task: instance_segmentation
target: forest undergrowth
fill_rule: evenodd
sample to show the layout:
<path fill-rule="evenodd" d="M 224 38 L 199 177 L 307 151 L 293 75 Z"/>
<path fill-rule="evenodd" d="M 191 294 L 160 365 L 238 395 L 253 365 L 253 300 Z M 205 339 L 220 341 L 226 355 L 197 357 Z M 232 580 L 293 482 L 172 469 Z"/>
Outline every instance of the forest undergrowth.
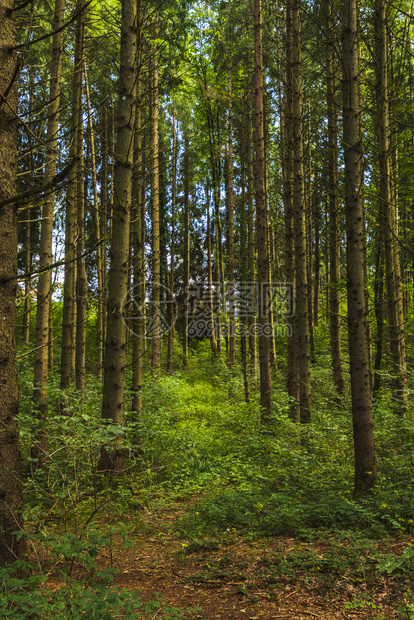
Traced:
<path fill-rule="evenodd" d="M 4 617 L 21 618 L 119 618 L 171 618 L 197 617 L 198 610 L 171 606 L 157 598 L 144 602 L 135 590 L 114 588 L 114 567 L 102 569 L 97 559 L 104 548 L 110 553 L 114 539 L 131 546 L 136 535 L 146 533 L 148 513 L 162 517 L 173 510 L 178 515 L 168 528 L 181 544 L 174 552 L 176 560 L 184 563 L 191 554 L 238 542 L 294 540 L 295 545 L 281 543 L 261 566 L 268 583 L 312 579 L 324 582 L 341 577 L 368 589 L 348 601 L 346 609 L 371 613 L 372 618 L 389 618 L 370 594 L 369 588 L 385 578 L 397 594 L 394 617 L 414 620 L 414 598 L 412 578 L 414 566 L 413 528 L 414 523 L 413 462 L 414 424 L 411 411 L 404 418 L 394 414 L 386 388 L 375 404 L 375 429 L 379 475 L 375 488 L 364 499 L 352 499 L 353 449 L 349 397 L 337 398 L 326 361 L 321 355 L 312 371 L 313 412 L 312 425 L 296 425 L 289 420 L 289 403 L 283 384 L 284 368 L 275 373 L 272 417 L 268 425 L 260 423 L 259 396 L 251 383 L 252 402 L 245 404 L 242 376 L 231 372 L 222 359 L 211 360 L 206 346 L 201 342 L 192 352 L 187 370 L 178 365 L 172 375 L 146 381 L 142 396 L 143 409 L 138 419 L 127 412 L 123 429 L 100 420 L 101 385 L 91 377 L 83 403 L 73 394 L 69 416 L 58 414 L 59 389 L 51 387 L 49 393 L 50 412 L 47 420 L 48 456 L 42 468 L 36 468 L 30 452 L 39 430 L 32 409 L 30 368 L 26 358 L 21 359 L 21 442 L 24 471 L 24 517 L 30 549 L 28 559 L 2 571 L 1 609 Z M 96 473 L 100 446 L 113 442 L 123 446 L 127 456 L 125 472 L 114 479 Z M 222 564 L 208 564 L 207 579 L 226 579 Z M 53 592 L 46 586 L 49 575 L 58 570 L 62 576 L 62 585 Z M 240 596 L 250 597 L 248 582 L 239 592 Z M 74 566 L 86 569 L 81 578 L 74 576 Z"/>

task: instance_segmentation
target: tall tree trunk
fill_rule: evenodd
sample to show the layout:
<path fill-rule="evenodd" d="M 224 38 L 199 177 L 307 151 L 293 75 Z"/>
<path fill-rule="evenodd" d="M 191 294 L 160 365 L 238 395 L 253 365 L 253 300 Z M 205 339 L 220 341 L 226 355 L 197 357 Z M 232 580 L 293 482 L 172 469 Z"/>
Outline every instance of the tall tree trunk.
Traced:
<path fill-rule="evenodd" d="M 189 145 L 188 128 L 186 128 L 184 138 L 184 168 L 183 172 L 184 176 L 184 211 L 183 215 L 184 225 L 184 245 L 183 268 L 184 306 L 184 323 L 183 346 L 183 364 L 186 368 L 188 364 L 189 312 L 189 302 L 190 296 L 189 292 L 190 280 L 190 243 L 189 222 L 190 218 L 189 211 L 189 176 L 190 172 L 189 159 Z"/>
<path fill-rule="evenodd" d="M 233 178 L 234 174 L 233 169 L 233 118 L 232 85 L 232 52 L 229 48 L 228 55 L 228 254 L 228 284 L 229 306 L 229 352 L 228 359 L 230 370 L 234 369 L 236 361 L 235 320 L 235 284 L 234 280 L 235 264 L 234 235 L 234 195 Z"/>
<path fill-rule="evenodd" d="M 52 263 L 52 240 L 55 193 L 51 192 L 45 199 L 42 210 L 42 214 L 39 263 L 40 272 L 38 283 L 34 369 L 34 384 L 33 403 L 36 414 L 41 421 L 46 418 L 48 407 L 47 389 L 48 383 L 49 310 L 50 297 L 52 293 L 52 271 L 46 268 Z M 45 183 L 51 182 L 55 173 L 58 148 L 58 132 L 63 44 L 63 30 L 59 30 L 64 25 L 65 0 L 56 0 L 53 27 L 54 34 L 52 40 L 52 56 L 50 72 L 50 84 L 48 114 L 46 159 L 45 172 Z M 33 449 L 32 456 L 41 464 L 45 455 L 47 447 L 47 436 L 44 429 L 40 429 L 37 439 L 39 444 Z"/>
<path fill-rule="evenodd" d="M 374 20 L 375 26 L 376 87 L 377 130 L 380 180 L 380 215 L 384 244 L 388 310 L 388 325 L 393 377 L 392 382 L 393 395 L 397 403 L 400 413 L 405 410 L 408 402 L 407 393 L 407 385 L 402 287 L 401 286 L 401 275 L 397 227 L 396 205 L 394 191 L 392 154 L 390 142 L 390 122 L 388 72 L 387 17 L 387 8 L 384 0 L 376 0 Z"/>
<path fill-rule="evenodd" d="M 374 440 L 370 384 L 370 370 L 368 364 L 369 355 L 366 328 L 364 265 L 364 232 L 363 203 L 361 191 L 363 181 L 362 172 L 362 136 L 360 115 L 359 88 L 360 73 L 359 66 L 359 43 L 357 27 L 357 7 L 356 0 L 344 0 L 342 18 L 343 22 L 342 41 L 343 113 L 343 134 L 345 173 L 345 204 L 347 245 L 346 249 L 347 257 L 348 330 L 351 384 L 355 469 L 355 496 L 362 496 L 374 485 L 377 475 L 377 470 Z"/>
<path fill-rule="evenodd" d="M 26 547 L 24 537 L 19 539 L 12 533 L 24 528 L 21 513 L 23 505 L 19 443 L 19 431 L 16 420 L 19 408 L 15 336 L 15 306 L 17 282 L 17 209 L 15 203 L 0 207 L 0 315 L 2 319 L 0 323 L 0 349 L 1 353 L 0 368 L 0 499 L 0 566 L 5 567 L 23 556 Z M 0 39 L 2 43 L 0 50 L 0 90 L 2 97 L 0 104 L 0 200 L 6 199 L 16 194 L 17 94 L 16 85 L 12 86 L 6 97 L 4 95 L 13 83 L 16 66 L 16 53 L 12 51 L 16 42 L 15 14 L 13 0 L 3 0 L 0 6 Z"/>
<path fill-rule="evenodd" d="M 100 224 L 101 230 L 100 235 L 102 243 L 102 295 L 103 299 L 102 312 L 102 334 L 103 352 L 106 336 L 106 309 L 107 287 L 107 249 L 108 243 L 107 239 L 108 233 L 108 176 L 109 172 L 108 159 L 108 140 L 109 136 L 108 127 L 108 105 L 106 101 L 103 111 L 103 133 L 101 143 L 101 207 Z M 103 353 L 102 354 L 102 366 L 103 364 Z"/>
<path fill-rule="evenodd" d="M 96 166 L 96 160 L 95 143 L 93 121 L 91 107 L 90 92 L 86 61 L 84 61 L 84 69 L 87 109 L 88 115 L 88 126 L 90 139 L 91 153 L 91 165 L 93 192 L 93 200 L 94 206 L 93 208 L 97 249 L 96 265 L 97 273 L 97 367 L 96 372 L 98 380 L 102 380 L 103 348 L 103 322 L 104 292 L 103 283 L 104 277 L 103 273 L 104 271 L 103 248 L 101 234 L 101 223 L 102 217 L 100 214 L 98 195 L 98 188 Z"/>
<path fill-rule="evenodd" d="M 136 35 L 137 4 L 135 0 L 125 0 L 122 4 L 121 27 L 121 54 L 117 124 L 117 137 L 115 151 L 114 204 L 108 287 L 108 309 L 107 334 L 104 363 L 104 375 L 102 409 L 102 417 L 118 424 L 123 423 L 125 374 L 127 361 L 126 356 L 126 332 L 123 312 L 127 295 L 130 228 L 130 220 L 135 112 L 136 76 L 137 72 Z M 102 449 L 98 469 L 118 473 L 123 467 L 123 452 L 115 445 L 113 452 L 109 447 Z"/>
<path fill-rule="evenodd" d="M 332 0 L 326 0 L 326 11 L 327 29 L 331 39 L 327 43 L 327 98 L 328 120 L 328 171 L 329 187 L 328 191 L 329 209 L 329 311 L 330 347 L 333 370 L 333 380 L 339 395 L 344 392 L 344 380 L 342 360 L 341 339 L 340 292 L 340 239 L 339 234 L 340 228 L 338 168 L 338 130 L 337 107 L 337 75 L 338 71 L 335 56 L 334 41 L 336 41 L 334 20 L 332 6 Z"/>
<path fill-rule="evenodd" d="M 240 152 L 241 186 L 240 235 L 239 279 L 241 291 L 245 290 L 248 295 L 255 290 L 249 282 L 248 232 L 247 228 L 248 210 L 248 206 L 246 186 L 246 146 L 247 146 L 245 125 L 241 124 Z M 239 305 L 239 318 L 241 325 L 241 336 L 240 340 L 241 348 L 241 358 L 244 388 L 244 395 L 246 404 L 250 402 L 250 387 L 248 357 L 248 340 L 249 318 L 252 312 L 251 303 L 248 301 L 246 309 Z M 242 119 L 245 115 L 245 97 L 242 92 L 241 105 Z"/>
<path fill-rule="evenodd" d="M 383 350 L 384 328 L 384 253 L 382 236 L 380 228 L 377 235 L 376 250 L 375 279 L 374 284 L 374 307 L 376 322 L 376 347 L 374 365 L 374 375 L 373 396 L 375 397 L 379 390 L 381 385 L 381 374 L 380 374 Z"/>
<path fill-rule="evenodd" d="M 63 413 L 69 406 L 69 390 L 72 377 L 76 335 L 76 314 L 75 293 L 76 273 L 75 250 L 76 222 L 76 166 L 73 166 L 68 178 L 68 188 L 66 198 L 65 231 L 65 255 L 63 299 L 62 320 L 62 333 L 60 379 L 60 388 L 62 395 L 60 402 L 60 409 Z M 76 141 L 72 138 L 69 155 L 72 161 L 76 154 Z M 77 101 L 76 90 L 76 75 L 74 75 L 74 87 L 73 91 L 74 101 Z M 75 116 L 73 110 L 72 137 L 76 130 L 74 120 Z"/>
<path fill-rule="evenodd" d="M 207 259 L 208 281 L 208 332 L 210 339 L 211 352 L 214 358 L 217 354 L 216 331 L 214 312 L 213 276 L 212 275 L 212 258 L 211 235 L 210 201 L 210 192 L 207 186 L 205 190 L 206 196 L 207 222 Z"/>
<path fill-rule="evenodd" d="M 311 106 L 309 100 L 305 104 L 308 110 L 307 118 L 303 122 L 304 139 L 303 156 L 304 201 L 305 217 L 306 245 L 306 261 L 308 313 L 309 335 L 309 346 L 310 360 L 315 363 L 315 346 L 314 327 L 317 322 L 313 315 L 313 238 L 312 234 L 313 224 L 312 199 L 312 163 L 311 140 Z"/>
<path fill-rule="evenodd" d="M 176 131 L 175 104 L 173 108 L 172 130 L 173 128 L 172 145 L 172 176 L 171 199 L 171 236 L 170 261 L 169 296 L 169 327 L 168 338 L 167 361 L 167 373 L 172 375 L 172 360 L 174 336 L 174 323 L 175 319 L 174 296 L 175 261 L 175 238 L 176 216 L 176 193 L 177 159 L 177 142 Z"/>
<path fill-rule="evenodd" d="M 270 326 L 270 298 L 268 270 L 267 213 L 265 195 L 265 165 L 264 132 L 263 91 L 262 23 L 261 0 L 254 0 L 255 65 L 255 191 L 257 226 L 257 259 L 258 305 L 259 349 L 260 383 L 260 393 L 261 415 L 262 421 L 268 421 L 272 410 L 272 384 L 270 364 L 270 339 L 268 331 Z"/>
<path fill-rule="evenodd" d="M 31 288 L 31 283 L 30 278 L 25 278 L 24 306 L 23 321 L 23 342 L 28 348 L 30 339 L 30 322 L 31 300 L 30 292 Z M 32 262 L 31 239 L 31 220 L 32 218 L 30 209 L 25 210 L 25 232 L 24 255 L 24 263 L 25 273 L 30 274 Z M 27 168 L 29 172 L 28 176 L 27 189 L 31 188 L 33 177 L 35 173 L 35 168 L 33 158 L 32 141 L 30 134 L 28 135 L 29 147 L 27 158 L 28 164 Z M 33 102 L 34 80 L 33 69 L 29 69 L 29 100 L 28 111 L 29 123 L 32 119 L 33 109 Z"/>
<path fill-rule="evenodd" d="M 256 287 L 257 283 L 256 276 L 256 242 L 254 196 L 254 143 L 253 139 L 254 121 L 252 100 L 249 97 L 247 113 L 248 117 L 246 143 L 247 171 L 247 242 L 248 264 L 248 281 L 253 293 L 252 305 L 251 312 L 249 312 L 248 323 L 249 332 L 248 336 L 250 360 L 250 374 L 254 384 L 256 384 L 257 362 L 257 353 L 256 320 L 257 310 Z"/>
<path fill-rule="evenodd" d="M 151 328 L 152 341 L 151 360 L 151 370 L 154 375 L 158 375 L 160 364 L 160 279 L 161 275 L 160 268 L 161 263 L 160 258 L 160 197 L 159 152 L 159 78 L 158 56 L 155 55 L 154 60 L 152 93 L 153 97 L 152 102 L 152 126 L 151 139 L 152 161 L 152 223 L 153 277 L 152 297 L 153 313 Z M 155 26 L 156 36 L 158 36 L 158 13 L 155 22 Z"/>
<path fill-rule="evenodd" d="M 132 346 L 132 388 L 133 392 L 132 411 L 138 414 L 142 408 L 142 393 L 144 366 L 146 321 L 145 320 L 145 190 L 144 167 L 144 148 L 142 114 L 141 71 L 142 39 L 142 27 L 143 17 L 142 4 L 139 0 L 138 8 L 137 50 L 138 58 L 138 72 L 136 94 L 134 149 L 134 167 L 132 184 L 132 202 L 134 206 L 132 228 L 133 250 L 133 299 L 134 303 L 133 312 L 135 319 Z"/>
<path fill-rule="evenodd" d="M 293 198 L 294 161 L 293 136 L 293 112 L 292 53 L 292 8 L 289 2 L 286 8 L 286 18 L 285 37 L 286 41 L 285 50 L 286 58 L 284 95 L 281 107 L 281 137 L 283 184 L 283 196 L 285 220 L 285 265 L 287 285 L 291 287 L 293 296 L 296 277 L 295 272 L 295 250 Z M 297 353 L 297 331 L 294 329 L 287 339 L 287 364 L 286 385 L 287 393 L 291 400 L 290 409 L 290 416 L 293 421 L 298 422 L 300 418 L 299 397 L 299 379 Z M 289 311 L 285 320 L 289 321 L 293 318 Z"/>
<path fill-rule="evenodd" d="M 306 211 L 304 196 L 303 143 L 303 102 L 302 79 L 300 4 L 298 0 L 293 0 L 292 5 L 292 86 L 294 175 L 293 190 L 294 231 L 295 237 L 296 302 L 295 329 L 297 333 L 297 350 L 300 382 L 299 393 L 300 421 L 304 423 L 310 422 L 311 416 L 310 360 L 308 288 L 307 275 Z"/>
<path fill-rule="evenodd" d="M 83 146 L 84 138 L 83 113 L 83 77 L 84 55 L 84 41 L 85 21 L 84 12 L 77 19 L 77 27 L 75 49 L 75 66 L 77 85 L 75 90 L 78 97 L 75 110 L 75 132 L 76 152 L 78 159 L 76 167 L 76 216 L 77 234 L 76 253 L 77 257 L 76 268 L 76 334 L 75 357 L 75 379 L 76 387 L 82 399 L 85 391 L 86 334 L 86 317 L 87 285 L 85 259 L 85 237 L 86 233 L 85 222 L 85 183 Z M 79 0 L 79 4 L 84 1 Z"/>

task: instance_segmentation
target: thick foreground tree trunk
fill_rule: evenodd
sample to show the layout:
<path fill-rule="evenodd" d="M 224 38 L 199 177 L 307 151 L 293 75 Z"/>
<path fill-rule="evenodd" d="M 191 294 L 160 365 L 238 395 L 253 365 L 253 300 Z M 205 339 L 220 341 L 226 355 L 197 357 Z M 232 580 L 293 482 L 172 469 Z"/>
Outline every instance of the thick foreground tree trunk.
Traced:
<path fill-rule="evenodd" d="M 0 397 L 0 566 L 7 566 L 22 555 L 25 549 L 24 539 L 17 540 L 11 533 L 22 528 L 22 520 L 20 512 L 22 507 L 22 492 L 19 445 L 19 433 L 16 418 L 18 411 L 18 394 L 15 337 L 15 305 L 17 278 L 17 210 L 15 205 L 10 204 L 0 208 Z M 0 100 L 0 200 L 8 198 L 16 193 L 16 125 L 17 91 L 14 85 L 6 97 Z M 15 43 L 15 17 L 13 0 L 2 0 L 0 4 L 0 39 L 2 43 L 0 50 L 0 93 L 5 93 L 12 83 L 16 64 L 16 55 L 9 51 Z"/>

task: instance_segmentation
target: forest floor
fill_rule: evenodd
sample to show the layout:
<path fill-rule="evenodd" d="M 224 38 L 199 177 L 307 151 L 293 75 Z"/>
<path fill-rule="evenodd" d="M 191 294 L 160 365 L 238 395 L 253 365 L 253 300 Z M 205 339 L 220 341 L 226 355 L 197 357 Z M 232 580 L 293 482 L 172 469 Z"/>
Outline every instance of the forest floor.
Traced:
<path fill-rule="evenodd" d="M 280 537 L 249 540 L 233 530 L 225 540 L 186 541 L 173 532 L 173 524 L 183 513 L 186 505 L 176 505 L 155 513 L 146 510 L 139 514 L 139 526 L 134 532 L 133 521 L 129 522 L 132 544 L 128 549 L 124 549 L 121 538 L 114 540 L 111 550 L 107 550 L 99 557 L 99 564 L 103 569 L 111 565 L 119 571 L 114 580 L 114 585 L 138 591 L 143 601 L 154 600 L 154 596 L 169 605 L 197 609 L 186 618 L 193 620 L 268 620 L 275 619 L 298 620 L 343 618 L 348 619 L 368 618 L 373 620 L 412 617 L 401 615 L 402 596 L 397 579 L 378 575 L 375 580 L 358 581 L 350 571 L 334 574 L 330 571 L 307 571 L 299 566 L 294 575 L 279 575 L 275 559 L 283 549 L 285 556 L 298 548 L 302 554 L 308 548 L 309 552 L 323 558 L 326 548 L 322 540 L 307 543 L 291 537 Z M 398 556 L 410 540 L 387 541 Z M 52 589 L 59 588 L 58 580 L 52 576 L 47 586 Z M 151 620 L 163 620 L 163 612 L 151 614 Z M 376 549 L 381 548 L 381 542 L 375 541 Z"/>

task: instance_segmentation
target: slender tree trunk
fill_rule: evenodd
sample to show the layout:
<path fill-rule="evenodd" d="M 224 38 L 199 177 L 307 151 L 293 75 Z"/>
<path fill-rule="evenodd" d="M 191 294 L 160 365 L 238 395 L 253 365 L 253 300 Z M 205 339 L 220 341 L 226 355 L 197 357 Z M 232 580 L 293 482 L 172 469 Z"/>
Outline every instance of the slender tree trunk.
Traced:
<path fill-rule="evenodd" d="M 53 282 L 51 288 L 51 293 L 48 301 L 49 305 L 48 320 L 48 371 L 50 374 L 53 370 L 54 360 L 53 333 L 53 298 L 52 300 Z"/>
<path fill-rule="evenodd" d="M 183 346 L 183 364 L 186 368 L 188 364 L 188 353 L 189 301 L 190 297 L 189 293 L 190 279 L 190 243 L 189 222 L 190 218 L 189 213 L 189 176 L 190 172 L 189 159 L 189 140 L 186 127 L 184 138 L 184 211 L 183 215 L 184 223 L 184 245 L 183 268 L 184 272 L 183 276 L 184 296 L 184 323 Z"/>
<path fill-rule="evenodd" d="M 272 408 L 272 384 L 270 364 L 270 339 L 268 331 L 270 326 L 270 312 L 268 260 L 267 225 L 267 215 L 265 195 L 265 169 L 264 136 L 263 89 L 262 33 L 262 23 L 261 0 L 254 0 L 255 63 L 255 191 L 257 226 L 257 237 L 258 271 L 257 275 L 258 287 L 258 326 L 260 328 L 259 339 L 260 393 L 261 415 L 262 421 L 268 421 Z"/>
<path fill-rule="evenodd" d="M 133 251 L 133 296 L 134 306 L 133 311 L 135 318 L 132 346 L 132 388 L 133 392 L 132 409 L 137 415 L 142 409 L 142 398 L 141 394 L 143 383 L 146 323 L 145 318 L 145 190 L 144 167 L 144 146 L 142 120 L 141 65 L 142 47 L 142 24 L 143 18 L 142 3 L 138 1 L 138 20 L 137 39 L 138 69 L 135 108 L 134 163 L 134 167 L 132 183 L 132 200 L 134 207 L 132 227 Z"/>
<path fill-rule="evenodd" d="M 326 9 L 327 29 L 332 40 L 327 42 L 327 97 L 328 119 L 328 139 L 329 219 L 329 309 L 330 347 L 333 370 L 333 380 L 339 395 L 344 392 L 344 380 L 342 360 L 341 339 L 340 292 L 340 235 L 338 165 L 338 130 L 337 107 L 337 68 L 335 60 L 334 42 L 336 39 L 331 0 L 326 0 Z"/>
<path fill-rule="evenodd" d="M 207 258 L 208 280 L 208 334 L 209 332 L 211 351 L 214 358 L 217 354 L 216 331 L 214 312 L 213 276 L 212 275 L 212 258 L 211 235 L 210 203 L 210 192 L 207 186 L 205 190 L 206 195 L 207 213 Z"/>
<path fill-rule="evenodd" d="M 103 283 L 104 275 L 103 248 L 101 234 L 101 220 L 98 196 L 98 188 L 96 166 L 96 159 L 95 144 L 93 122 L 91 107 L 90 93 L 86 61 L 84 61 L 84 70 L 89 133 L 90 137 L 91 153 L 91 165 L 93 193 L 95 230 L 97 249 L 96 265 L 97 271 L 97 369 L 97 376 L 100 381 L 102 377 L 103 351 L 103 320 L 104 294 Z"/>
<path fill-rule="evenodd" d="M 30 287 L 31 283 L 29 277 L 25 281 L 24 309 L 23 318 L 23 342 L 28 348 L 30 339 L 30 318 L 31 304 Z M 31 221 L 32 217 L 30 208 L 25 211 L 25 230 L 24 259 L 25 273 L 30 273 L 32 262 L 31 239 Z M 28 161 L 28 168 L 29 172 L 28 176 L 27 189 L 31 188 L 33 177 L 35 173 L 35 168 L 33 160 L 32 141 L 30 134 L 28 137 L 29 142 Z M 29 123 L 32 119 L 33 109 L 33 101 L 34 79 L 32 68 L 29 72 L 29 102 L 28 111 Z"/>
<path fill-rule="evenodd" d="M 304 423 L 310 422 L 311 416 L 310 360 L 308 288 L 307 275 L 306 211 L 304 197 L 303 142 L 303 102 L 302 79 L 300 5 L 298 0 L 293 0 L 292 7 L 292 84 L 293 124 L 293 143 L 294 165 L 293 200 L 295 244 L 296 300 L 295 329 L 297 333 L 297 348 L 300 384 L 299 393 L 300 421 Z"/>
<path fill-rule="evenodd" d="M 374 307 L 376 322 L 376 347 L 374 365 L 374 375 L 373 396 L 375 397 L 379 390 L 381 385 L 381 374 L 380 374 L 383 350 L 384 330 L 384 256 L 382 235 L 380 229 L 377 235 L 376 252 L 375 278 L 374 285 Z"/>
<path fill-rule="evenodd" d="M 306 262 L 308 313 L 309 335 L 309 346 L 310 362 L 315 363 L 315 345 L 314 328 L 315 322 L 313 314 L 313 263 L 312 259 L 313 255 L 313 238 L 312 234 L 313 224 L 312 201 L 312 164 L 311 141 L 311 107 L 308 100 L 305 105 L 308 109 L 307 119 L 304 119 L 303 125 L 304 137 L 303 160 L 304 198 L 305 220 L 306 242 Z"/>
<path fill-rule="evenodd" d="M 52 240 L 55 193 L 51 192 L 45 199 L 42 210 L 42 214 L 39 263 L 39 270 L 45 270 L 40 273 L 38 283 L 34 369 L 34 384 L 33 403 L 36 414 L 41 422 L 47 416 L 48 405 L 47 389 L 48 383 L 49 312 L 52 290 L 52 271 L 46 268 L 52 263 Z M 58 31 L 64 23 L 65 5 L 65 0 L 56 0 L 53 27 L 54 34 L 52 40 L 52 58 L 51 63 L 47 134 L 46 139 L 47 145 L 45 171 L 45 183 L 50 182 L 55 174 L 58 149 L 58 132 L 63 43 L 63 31 Z M 32 457 L 37 459 L 40 466 L 47 451 L 47 436 L 44 428 L 39 431 L 37 439 L 38 443 L 32 452 Z"/>
<path fill-rule="evenodd" d="M 108 139 L 109 135 L 108 128 L 108 107 L 106 102 L 103 112 L 103 134 L 101 144 L 101 198 L 100 235 L 102 243 L 102 296 L 103 300 L 102 311 L 102 334 L 103 352 L 106 337 L 106 312 L 107 290 L 107 248 L 108 244 L 107 240 L 108 232 L 108 175 L 109 171 L 108 160 Z M 103 364 L 103 353 L 102 354 L 102 366 Z"/>
<path fill-rule="evenodd" d="M 293 110 L 292 55 L 292 8 L 289 2 L 286 8 L 285 52 L 286 56 L 284 98 L 281 106 L 282 114 L 281 126 L 282 130 L 281 136 L 283 183 L 283 196 L 285 220 L 285 263 L 287 285 L 292 288 L 292 295 L 296 294 L 294 290 L 296 278 L 295 269 L 295 250 L 293 198 L 294 163 L 293 132 Z M 286 387 L 288 395 L 291 399 L 290 416 L 293 421 L 298 422 L 300 418 L 299 397 L 299 381 L 297 351 L 297 330 L 293 329 L 292 334 L 287 337 L 287 364 Z M 292 320 L 291 312 L 287 314 L 286 321 Z"/>
<path fill-rule="evenodd" d="M 373 430 L 372 410 L 370 388 L 370 370 L 368 364 L 369 355 L 366 328 L 366 314 L 364 294 L 365 287 L 364 274 L 364 240 L 362 186 L 362 154 L 359 91 L 360 72 L 359 67 L 359 44 L 357 26 L 357 9 L 356 0 L 344 0 L 343 7 L 342 57 L 343 99 L 343 134 L 345 173 L 345 203 L 347 238 L 347 284 L 348 306 L 348 328 L 351 387 L 355 465 L 355 496 L 362 496 L 374 485 L 377 475 L 377 470 Z"/>
<path fill-rule="evenodd" d="M 173 131 L 172 142 L 172 177 L 171 200 L 171 237 L 170 260 L 169 296 L 169 329 L 168 338 L 167 361 L 167 373 L 172 375 L 172 360 L 174 336 L 174 322 L 175 318 L 174 297 L 175 258 L 175 238 L 176 216 L 176 188 L 177 154 L 176 120 L 175 117 L 175 104 L 173 110 L 173 118 L 172 127 Z"/>
<path fill-rule="evenodd" d="M 232 52 L 229 48 L 228 57 L 228 254 L 228 283 L 229 305 L 229 353 L 228 360 L 230 369 L 234 370 L 236 362 L 235 318 L 235 274 L 234 225 L 234 211 L 233 162 L 233 113 L 232 90 Z"/>
<path fill-rule="evenodd" d="M 69 391 L 73 370 L 73 356 L 75 351 L 76 327 L 75 285 L 76 279 L 75 245 L 76 227 L 76 207 L 75 203 L 76 193 L 76 167 L 74 166 L 71 171 L 68 180 L 68 188 L 66 198 L 65 231 L 65 254 L 66 260 L 64 268 L 63 306 L 62 315 L 62 335 L 60 377 L 60 388 L 62 395 L 60 406 L 61 413 L 69 408 Z M 76 144 L 73 138 L 70 149 L 70 158 L 72 161 L 76 154 Z M 73 121 L 72 135 L 74 136 L 75 126 Z M 77 101 L 75 87 L 73 94 Z"/>
<path fill-rule="evenodd" d="M 312 208 L 315 234 L 314 243 L 314 258 L 313 262 L 314 264 L 313 287 L 313 318 L 315 327 L 319 326 L 319 314 L 320 292 L 320 281 L 321 271 L 320 267 L 321 259 L 320 234 L 320 229 L 322 226 L 322 220 L 319 205 L 321 200 L 320 193 L 320 186 L 315 180 L 315 190 L 312 202 Z M 313 349 L 313 356 L 315 352 Z"/>
<path fill-rule="evenodd" d="M 161 275 L 160 268 L 161 263 L 160 258 L 160 195 L 159 162 L 159 76 L 158 57 L 156 55 L 154 58 L 152 95 L 153 93 L 152 106 L 152 130 L 151 139 L 152 161 L 152 238 L 153 260 L 153 287 L 152 294 L 153 314 L 151 328 L 152 341 L 151 360 L 151 370 L 154 375 L 158 375 L 160 363 L 160 279 Z M 158 35 L 158 14 L 156 17 L 155 30 Z"/>
<path fill-rule="evenodd" d="M 84 55 L 84 39 L 85 23 L 84 12 L 77 19 L 77 27 L 75 49 L 75 66 L 77 85 L 75 90 L 78 97 L 75 110 L 75 130 L 76 152 L 78 159 L 76 170 L 76 216 L 77 234 L 76 253 L 77 257 L 76 270 L 76 334 L 75 357 L 75 379 L 76 387 L 83 399 L 85 390 L 86 332 L 86 318 L 87 284 L 84 251 L 85 253 L 85 200 L 84 181 L 85 183 L 83 146 L 84 138 L 83 115 L 83 77 Z M 79 0 L 80 4 L 84 0 Z"/>
<path fill-rule="evenodd" d="M 249 312 L 248 323 L 249 332 L 248 334 L 250 359 L 250 372 L 254 385 L 256 384 L 257 362 L 256 316 L 257 314 L 257 303 L 256 288 L 257 284 L 256 275 L 256 242 L 254 196 L 254 150 L 253 133 L 254 125 L 253 108 L 251 98 L 249 98 L 248 109 L 248 116 L 246 148 L 247 162 L 247 207 L 248 211 L 247 218 L 247 242 L 248 264 L 248 281 L 253 295 L 251 312 Z"/>
<path fill-rule="evenodd" d="M 19 408 L 15 336 L 15 306 L 17 282 L 17 205 L 9 204 L 0 208 L 0 315 L 2 319 L 0 323 L 0 349 L 1 353 L 0 372 L 0 455 L 0 566 L 5 567 L 22 557 L 26 549 L 24 537 L 19 539 L 12 533 L 24 529 L 21 513 L 23 505 L 19 442 L 19 431 L 16 420 Z M 17 102 L 17 90 L 15 84 L 0 103 L 0 200 L 6 199 L 16 194 L 16 160 L 17 126 L 16 118 Z M 13 0 L 3 0 L 0 6 L 0 39 L 2 43 L 0 50 L 0 92 L 5 93 L 14 80 L 14 74 L 16 67 L 16 53 L 12 51 L 16 41 L 16 34 L 14 4 Z"/>
<path fill-rule="evenodd" d="M 243 123 L 241 129 L 241 138 L 240 142 L 241 146 L 240 152 L 241 182 L 241 188 L 242 194 L 241 199 L 240 222 L 240 256 L 239 260 L 240 288 L 241 291 L 245 290 L 248 295 L 252 292 L 251 284 L 248 284 L 248 272 L 249 268 L 248 261 L 248 241 L 247 226 L 248 212 L 246 208 L 247 199 L 246 184 L 246 132 Z M 239 306 L 239 318 L 241 325 L 241 336 L 240 340 L 241 346 L 241 358 L 244 388 L 245 403 L 250 403 L 249 367 L 248 362 L 248 340 L 249 316 L 251 313 L 251 303 L 248 303 L 246 308 Z M 245 97 L 242 93 L 241 103 L 242 119 L 245 114 Z"/>
<path fill-rule="evenodd" d="M 404 411 L 408 405 L 403 306 L 399 249 L 397 238 L 397 222 L 395 196 L 392 169 L 393 171 L 392 154 L 390 140 L 390 122 L 388 72 L 387 19 L 387 8 L 384 0 L 376 0 L 374 17 L 375 27 L 376 81 L 377 130 L 380 179 L 380 215 L 384 244 L 388 310 L 388 326 L 393 376 L 392 383 L 393 395 L 398 405 L 400 413 Z"/>
<path fill-rule="evenodd" d="M 135 112 L 136 78 L 137 70 L 136 37 L 137 3 L 133 0 L 125 0 L 122 4 L 121 27 L 121 53 L 118 112 L 117 119 L 117 137 L 115 150 L 114 205 L 108 288 L 108 314 L 107 335 L 104 366 L 104 375 L 102 409 L 102 417 L 122 425 L 124 408 L 124 392 L 126 365 L 126 332 L 123 313 L 127 295 L 130 228 L 130 219 Z M 123 467 L 123 452 L 115 445 L 114 450 L 110 451 L 109 447 L 102 449 L 98 469 L 102 471 L 119 472 Z"/>

